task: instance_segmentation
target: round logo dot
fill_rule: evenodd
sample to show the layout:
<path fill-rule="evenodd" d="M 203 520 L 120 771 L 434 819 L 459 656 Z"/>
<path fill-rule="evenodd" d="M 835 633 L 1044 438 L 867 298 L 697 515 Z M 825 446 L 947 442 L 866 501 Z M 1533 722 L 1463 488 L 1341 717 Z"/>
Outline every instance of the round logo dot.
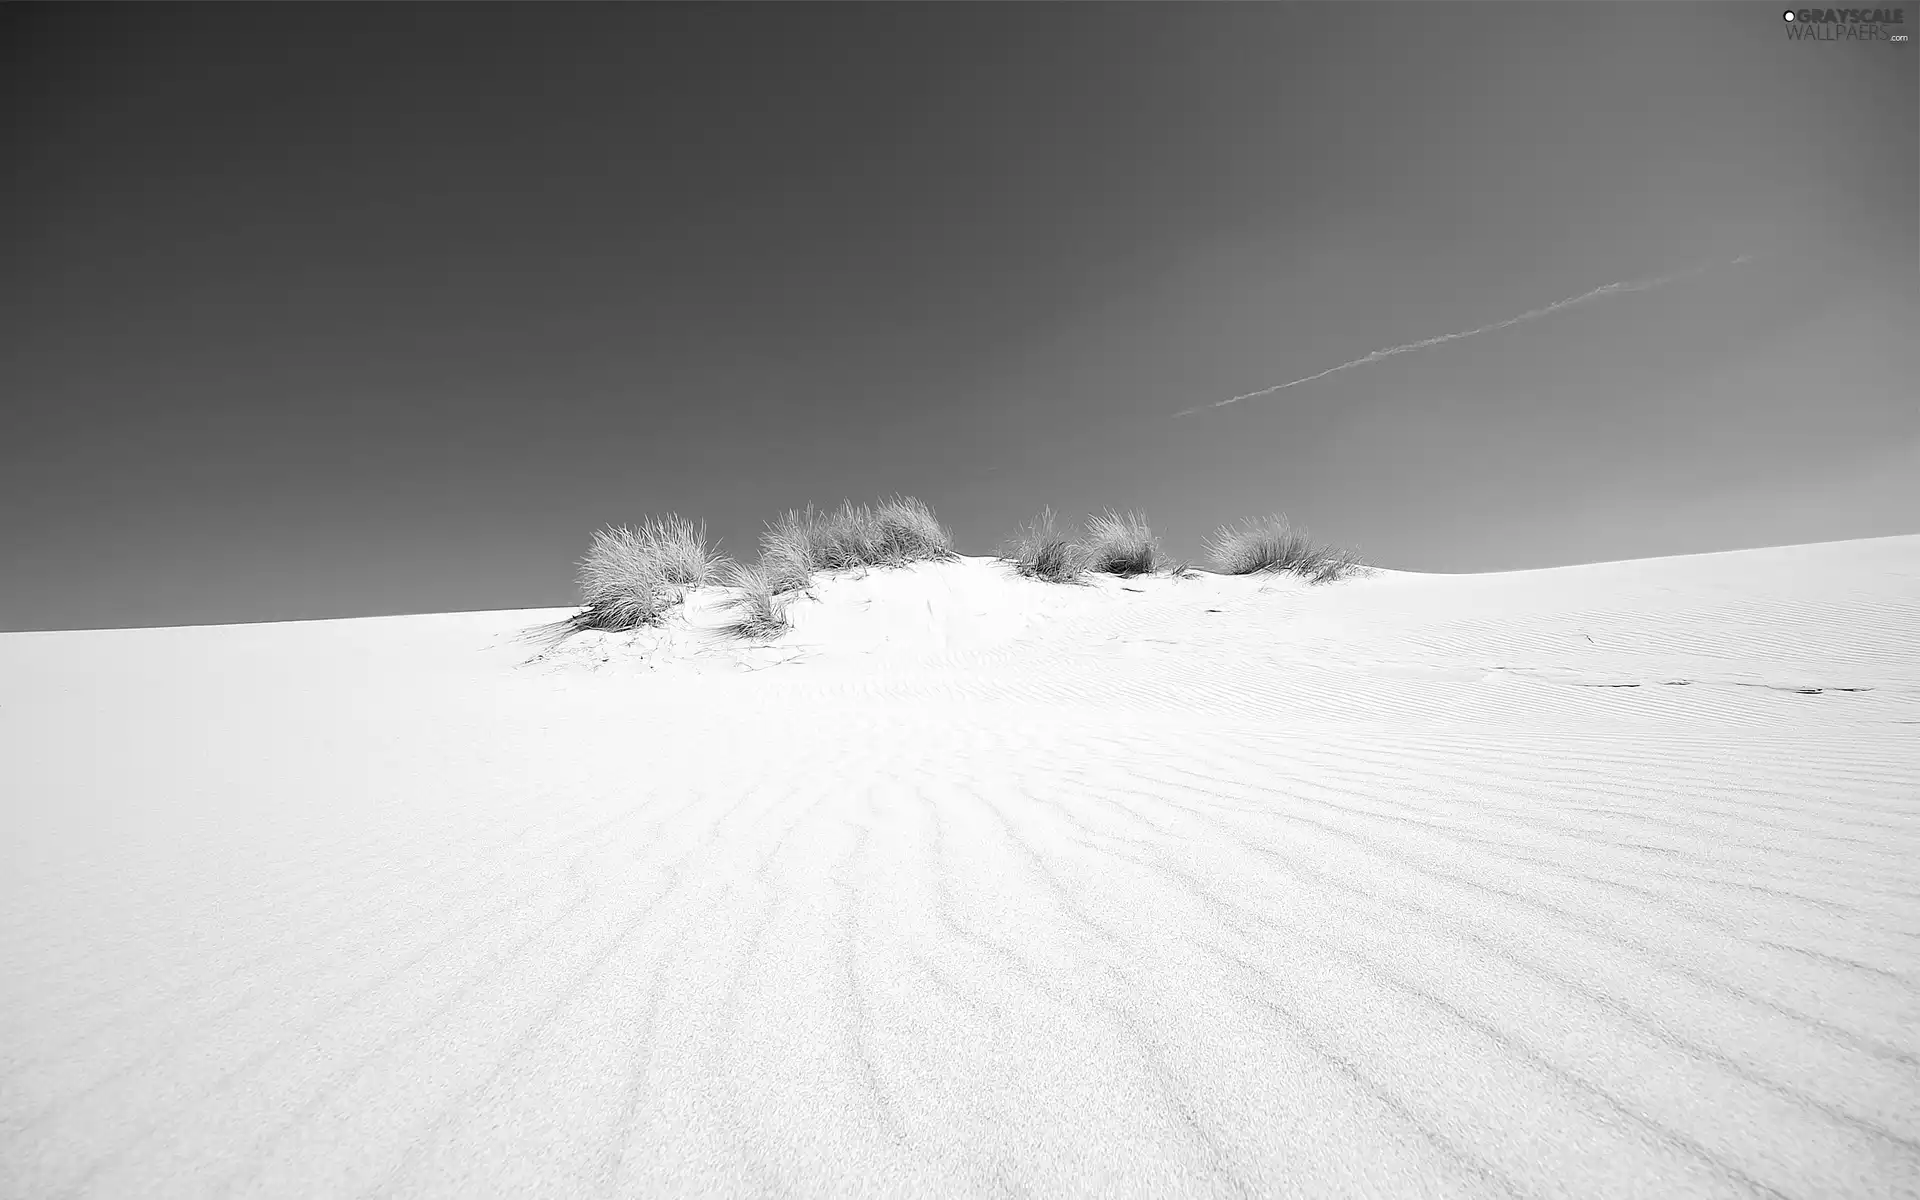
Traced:
<path fill-rule="evenodd" d="M 1796 18 L 1794 12 L 1790 10 L 1783 12 L 1783 20 L 1790 22 L 1794 21 Z"/>

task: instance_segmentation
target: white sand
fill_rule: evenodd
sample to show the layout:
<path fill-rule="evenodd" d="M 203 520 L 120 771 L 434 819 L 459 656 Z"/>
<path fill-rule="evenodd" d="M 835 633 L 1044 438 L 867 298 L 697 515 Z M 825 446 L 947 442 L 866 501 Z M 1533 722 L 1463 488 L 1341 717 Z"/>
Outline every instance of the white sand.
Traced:
<path fill-rule="evenodd" d="M 0 637 L 0 1197 L 608 1196 L 1914 1196 L 1920 1193 L 1920 536 L 1472 577 L 1389 574 L 1319 589 L 1220 577 L 1063 589 L 1009 579 L 984 559 L 824 583 L 780 649 L 713 650 L 692 631 L 586 639 L 531 669 L 506 635 L 559 611 Z"/>

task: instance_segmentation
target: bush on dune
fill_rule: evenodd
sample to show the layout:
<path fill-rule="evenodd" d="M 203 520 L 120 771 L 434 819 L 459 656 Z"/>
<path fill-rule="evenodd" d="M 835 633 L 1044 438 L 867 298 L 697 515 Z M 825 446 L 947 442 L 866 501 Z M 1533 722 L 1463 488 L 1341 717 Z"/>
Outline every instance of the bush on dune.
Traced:
<path fill-rule="evenodd" d="M 666 518 L 646 520 L 635 533 L 669 583 L 687 587 L 698 587 L 709 584 L 729 562 L 728 558 L 707 544 L 705 522 L 696 524 L 670 513 Z"/>
<path fill-rule="evenodd" d="M 929 506 L 913 497 L 894 497 L 869 506 L 846 501 L 832 511 L 789 510 L 769 525 L 761 540 L 761 559 L 777 591 L 803 587 L 812 571 L 881 566 L 901 566 L 922 561 L 945 561 L 955 557 L 951 534 L 940 523 Z"/>
<path fill-rule="evenodd" d="M 816 531 L 821 517 L 810 507 L 803 511 L 789 510 L 768 524 L 760 539 L 760 564 L 776 591 L 796 590 L 806 586 L 815 567 L 817 538 Z"/>
<path fill-rule="evenodd" d="M 567 622 L 574 628 L 620 631 L 658 623 L 670 608 L 684 598 L 685 588 L 707 584 L 727 560 L 706 544 L 705 527 L 672 515 L 660 519 L 649 519 L 637 528 L 613 527 L 597 532 L 589 549 L 579 564 L 578 579 L 584 611 Z"/>
<path fill-rule="evenodd" d="M 595 533 L 592 547 L 580 562 L 579 582 L 584 610 L 570 622 L 575 628 L 620 631 L 658 623 L 669 609 L 683 598 L 683 588 L 669 582 L 660 567 L 631 529 L 615 528 Z"/>
<path fill-rule="evenodd" d="M 812 570 L 809 559 L 804 553 L 781 548 L 763 549 L 758 566 L 776 593 L 785 593 L 802 590 L 811 582 Z"/>
<path fill-rule="evenodd" d="M 1234 526 L 1222 526 L 1207 544 L 1209 555 L 1223 574 L 1234 575 L 1291 573 L 1315 583 L 1332 582 L 1363 569 L 1353 552 L 1314 543 L 1304 530 L 1294 528 L 1284 515 L 1277 514 L 1263 519 L 1251 519 Z"/>
<path fill-rule="evenodd" d="M 901 564 L 922 561 L 948 561 L 957 557 L 950 531 L 941 525 L 929 506 L 914 497 L 896 496 L 874 505 L 871 516 L 875 547 L 881 562 Z"/>
<path fill-rule="evenodd" d="M 1083 582 L 1088 568 L 1088 555 L 1085 548 L 1060 528 L 1053 510 L 1047 508 L 1025 525 L 1003 544 L 998 556 L 1021 576 L 1048 582 L 1070 584 Z"/>
<path fill-rule="evenodd" d="M 1110 510 L 1087 519 L 1087 537 L 1084 543 L 1089 570 L 1126 577 L 1131 577 L 1152 572 L 1159 558 L 1158 543 L 1144 517 L 1136 513 L 1122 514 Z"/>
<path fill-rule="evenodd" d="M 791 627 L 785 611 L 791 597 L 782 597 L 766 565 L 750 567 L 734 563 L 729 570 L 729 585 L 739 590 L 739 594 L 727 602 L 734 618 L 720 628 L 722 632 L 733 637 L 749 640 L 766 640 L 779 636 Z"/>
<path fill-rule="evenodd" d="M 808 540 L 809 562 L 814 570 L 847 570 L 876 564 L 880 557 L 879 531 L 870 507 L 844 501 L 838 509 L 816 514 L 809 508 L 804 517 Z"/>

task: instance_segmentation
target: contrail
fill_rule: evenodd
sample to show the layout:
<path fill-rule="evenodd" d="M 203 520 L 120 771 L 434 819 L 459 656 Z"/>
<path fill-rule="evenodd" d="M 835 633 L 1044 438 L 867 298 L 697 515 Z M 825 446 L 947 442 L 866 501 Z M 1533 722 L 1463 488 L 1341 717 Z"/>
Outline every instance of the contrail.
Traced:
<path fill-rule="evenodd" d="M 1181 417 L 1263 396 L 1319 379 L 1338 372 L 1379 361 L 1386 358 L 1501 329 L 1605 296 L 1623 293 L 1646 291 L 1705 272 L 1705 265 L 1683 271 L 1642 280 L 1611 283 L 1489 325 L 1374 351 L 1362 357 L 1305 377 L 1175 413 L 1173 417 Z M 1735 265 L 1753 260 L 1751 255 L 1742 254 L 1727 265 Z"/>

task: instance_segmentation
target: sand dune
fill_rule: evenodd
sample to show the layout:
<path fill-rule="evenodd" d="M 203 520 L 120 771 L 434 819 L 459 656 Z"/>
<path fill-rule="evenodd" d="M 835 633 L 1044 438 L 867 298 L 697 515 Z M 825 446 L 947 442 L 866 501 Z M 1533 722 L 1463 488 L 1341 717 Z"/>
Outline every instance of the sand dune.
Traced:
<path fill-rule="evenodd" d="M 1376 575 L 1324 587 L 1216 576 L 1057 587 L 1010 578 L 985 559 L 826 580 L 794 608 L 795 632 L 764 649 L 714 643 L 720 593 L 699 594 L 670 630 L 584 637 L 535 663 L 513 634 L 561 612 L 484 613 L 270 625 L 0 636 L 0 756 L 7 830 L 0 865 L 0 1190 L 5 1197 L 432 1196 L 1226 1196 L 1910 1197 L 1920 1193 L 1920 536 L 1478 576 Z"/>

